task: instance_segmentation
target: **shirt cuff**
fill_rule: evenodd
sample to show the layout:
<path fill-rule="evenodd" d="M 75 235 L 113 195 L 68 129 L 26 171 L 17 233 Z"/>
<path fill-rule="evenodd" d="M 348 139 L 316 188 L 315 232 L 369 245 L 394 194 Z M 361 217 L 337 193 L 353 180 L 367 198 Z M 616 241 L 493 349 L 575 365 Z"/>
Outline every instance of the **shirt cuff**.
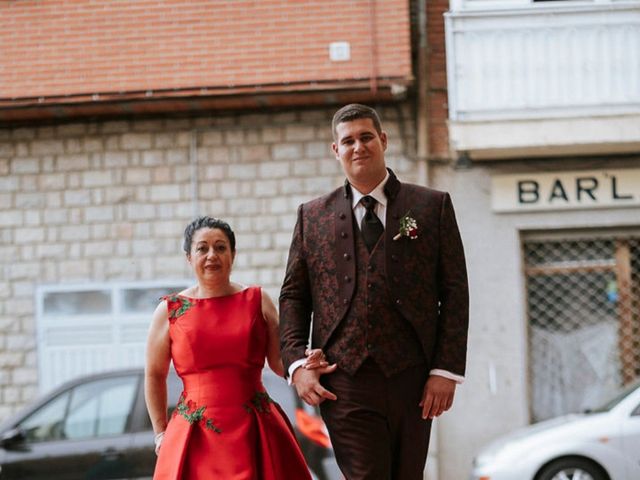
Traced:
<path fill-rule="evenodd" d="M 303 358 L 295 361 L 291 364 L 288 370 L 288 376 L 287 381 L 289 385 L 293 385 L 293 375 L 295 371 L 297 368 L 302 367 L 305 363 L 307 358 Z"/>
<path fill-rule="evenodd" d="M 454 381 L 458 384 L 462 384 L 464 382 L 465 378 L 464 376 L 457 375 L 450 372 L 446 370 L 440 369 L 433 369 L 428 373 L 431 375 L 436 375 L 444 377 Z"/>

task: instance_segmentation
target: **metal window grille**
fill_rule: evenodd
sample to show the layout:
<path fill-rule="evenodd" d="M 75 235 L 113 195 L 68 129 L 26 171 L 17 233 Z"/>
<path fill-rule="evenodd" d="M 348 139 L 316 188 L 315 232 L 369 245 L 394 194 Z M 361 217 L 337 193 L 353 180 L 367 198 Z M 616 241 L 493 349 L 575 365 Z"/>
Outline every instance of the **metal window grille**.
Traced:
<path fill-rule="evenodd" d="M 524 253 L 528 312 L 531 410 L 532 420 L 537 421 L 572 412 L 578 412 L 599 406 L 621 387 L 636 380 L 640 375 L 640 236 L 585 234 L 562 239 L 524 239 Z"/>

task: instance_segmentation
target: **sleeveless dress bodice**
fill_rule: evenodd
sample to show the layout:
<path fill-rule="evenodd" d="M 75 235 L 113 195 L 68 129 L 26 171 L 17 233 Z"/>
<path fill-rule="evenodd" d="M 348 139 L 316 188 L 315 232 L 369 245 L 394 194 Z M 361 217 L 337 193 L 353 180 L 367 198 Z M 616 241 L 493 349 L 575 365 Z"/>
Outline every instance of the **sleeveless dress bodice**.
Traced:
<path fill-rule="evenodd" d="M 184 388 L 166 431 L 156 466 L 154 480 L 200 479 L 205 480 L 306 480 L 311 478 L 288 420 L 280 408 L 269 396 L 262 383 L 261 376 L 267 349 L 268 333 L 261 307 L 261 288 L 250 287 L 228 296 L 199 299 L 178 295 L 164 297 L 168 306 L 171 355 L 175 370 L 182 379 Z"/>

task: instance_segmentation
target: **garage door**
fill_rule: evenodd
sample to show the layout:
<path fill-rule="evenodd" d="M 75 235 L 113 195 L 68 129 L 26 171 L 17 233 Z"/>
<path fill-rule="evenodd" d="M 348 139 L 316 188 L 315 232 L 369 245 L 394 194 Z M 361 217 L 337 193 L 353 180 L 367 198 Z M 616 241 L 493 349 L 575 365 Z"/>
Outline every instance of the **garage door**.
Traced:
<path fill-rule="evenodd" d="M 52 286 L 42 286 L 37 291 L 37 326 L 39 386 L 41 392 L 47 391 L 65 381 L 80 375 L 118 368 L 144 366 L 144 353 L 147 330 L 153 313 L 161 296 L 168 293 L 181 291 L 188 285 L 187 281 L 169 281 L 159 283 L 95 284 Z"/>

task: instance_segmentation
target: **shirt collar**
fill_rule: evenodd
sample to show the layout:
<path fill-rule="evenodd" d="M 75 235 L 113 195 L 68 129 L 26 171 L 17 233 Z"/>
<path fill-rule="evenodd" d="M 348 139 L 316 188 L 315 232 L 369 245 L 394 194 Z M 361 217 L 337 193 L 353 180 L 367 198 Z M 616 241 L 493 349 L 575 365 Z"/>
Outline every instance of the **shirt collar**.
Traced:
<path fill-rule="evenodd" d="M 383 206 L 386 207 L 387 203 L 387 198 L 384 192 L 384 187 L 390 176 L 388 170 L 385 177 L 368 195 L 372 197 Z M 360 201 L 365 195 L 359 191 L 351 184 L 352 196 L 352 210 L 358 205 Z"/>

